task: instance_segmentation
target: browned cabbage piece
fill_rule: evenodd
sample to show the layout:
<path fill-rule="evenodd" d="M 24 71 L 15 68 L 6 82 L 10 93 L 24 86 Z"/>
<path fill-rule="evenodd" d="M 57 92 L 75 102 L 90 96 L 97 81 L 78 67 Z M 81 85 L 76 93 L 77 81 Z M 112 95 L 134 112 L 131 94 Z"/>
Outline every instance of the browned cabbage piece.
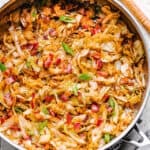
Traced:
<path fill-rule="evenodd" d="M 83 150 L 95 150 L 102 147 L 108 143 L 123 132 L 133 120 L 137 112 L 137 107 L 141 103 L 146 84 L 144 67 L 145 63 L 145 55 L 143 46 L 141 41 L 136 34 L 131 32 L 117 10 L 112 10 L 108 3 L 100 1 L 100 5 L 92 3 L 96 1 L 67 1 L 63 0 L 57 1 L 44 0 L 42 1 L 36 1 L 32 4 L 17 9 L 5 18 L 8 23 L 6 29 L 1 32 L 0 53 L 0 131 L 11 140 L 26 149 L 39 149 L 74 150 L 78 149 Z"/>

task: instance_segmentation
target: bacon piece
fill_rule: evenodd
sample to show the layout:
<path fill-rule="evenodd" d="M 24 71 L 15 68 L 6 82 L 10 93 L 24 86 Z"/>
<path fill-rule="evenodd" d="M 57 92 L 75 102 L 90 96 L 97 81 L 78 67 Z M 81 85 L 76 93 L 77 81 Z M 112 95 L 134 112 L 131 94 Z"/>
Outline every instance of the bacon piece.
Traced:
<path fill-rule="evenodd" d="M 66 122 L 67 124 L 71 124 L 72 118 L 72 116 L 68 113 L 66 116 Z"/>
<path fill-rule="evenodd" d="M 99 59 L 95 62 L 97 62 L 97 69 L 100 70 L 103 66 L 103 61 L 102 63 L 101 59 Z"/>
<path fill-rule="evenodd" d="M 74 128 L 75 130 L 79 130 L 81 126 L 81 124 L 79 123 L 74 123 Z"/>
<path fill-rule="evenodd" d="M 49 54 L 49 57 L 44 61 L 43 66 L 45 69 L 48 69 L 50 66 L 53 60 L 54 55 L 53 54 Z"/>
<path fill-rule="evenodd" d="M 13 99 L 11 95 L 9 94 L 11 93 L 8 93 L 4 95 L 4 99 L 6 103 L 8 106 L 12 106 L 13 104 Z"/>
<path fill-rule="evenodd" d="M 13 76 L 8 77 L 6 80 L 5 80 L 7 85 L 9 85 L 15 82 L 15 77 Z"/>
<path fill-rule="evenodd" d="M 103 71 L 98 71 L 97 73 L 98 75 L 106 78 L 107 76 L 108 78 L 108 73 Z"/>
<path fill-rule="evenodd" d="M 96 112 L 95 113 L 99 112 L 99 106 L 95 104 L 92 104 L 91 108 L 92 112 Z"/>
<path fill-rule="evenodd" d="M 57 58 L 56 62 L 54 63 L 57 65 L 59 65 L 61 62 L 61 58 Z"/>
<path fill-rule="evenodd" d="M 99 118 L 97 121 L 96 125 L 98 126 L 102 126 L 101 125 L 103 122 L 102 118 Z"/>
<path fill-rule="evenodd" d="M 49 102 L 53 100 L 52 99 L 55 97 L 51 96 L 47 95 L 47 97 L 46 95 L 44 99 Z"/>

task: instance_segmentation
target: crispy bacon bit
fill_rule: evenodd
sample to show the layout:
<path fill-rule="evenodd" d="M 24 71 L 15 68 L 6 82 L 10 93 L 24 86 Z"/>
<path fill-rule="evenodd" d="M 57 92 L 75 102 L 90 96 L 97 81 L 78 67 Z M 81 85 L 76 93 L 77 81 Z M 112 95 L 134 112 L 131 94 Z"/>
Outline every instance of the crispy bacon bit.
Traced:
<path fill-rule="evenodd" d="M 41 17 L 44 23 L 47 24 L 49 21 L 50 20 L 49 17 L 42 14 Z"/>
<path fill-rule="evenodd" d="M 103 100 L 104 102 L 108 100 L 109 99 L 109 95 L 105 94 L 103 98 Z"/>
<path fill-rule="evenodd" d="M 25 49 L 32 50 L 33 48 L 33 44 L 28 43 L 28 44 L 23 45 L 22 44 L 21 49 Z"/>
<path fill-rule="evenodd" d="M 34 109 L 35 107 L 35 93 L 32 93 L 32 99 L 30 105 L 31 103 L 31 108 Z"/>
<path fill-rule="evenodd" d="M 27 135 L 23 137 L 25 138 L 23 139 L 27 140 L 31 140 L 30 136 L 28 135 Z"/>
<path fill-rule="evenodd" d="M 96 73 L 100 76 L 104 77 L 108 77 L 108 73 L 103 71 L 99 71 Z"/>
<path fill-rule="evenodd" d="M 6 84 L 9 85 L 15 82 L 15 77 L 14 76 L 10 76 L 10 77 L 6 79 Z"/>
<path fill-rule="evenodd" d="M 121 78 L 120 80 L 120 84 L 127 84 L 128 82 L 128 78 L 124 77 L 126 78 Z"/>
<path fill-rule="evenodd" d="M 48 35 L 46 34 L 44 34 L 43 37 L 44 40 L 48 40 Z"/>
<path fill-rule="evenodd" d="M 35 56 L 37 54 L 37 50 L 31 50 L 30 54 L 32 55 L 30 56 Z"/>
<path fill-rule="evenodd" d="M 55 112 L 53 110 L 49 109 L 49 112 L 51 116 L 55 117 Z"/>
<path fill-rule="evenodd" d="M 75 130 L 79 130 L 81 126 L 81 124 L 79 123 L 74 123 L 74 128 Z"/>
<path fill-rule="evenodd" d="M 53 37 L 57 35 L 57 33 L 55 29 L 51 28 L 49 30 L 49 35 Z"/>
<path fill-rule="evenodd" d="M 65 102 L 69 100 L 68 96 L 66 94 L 62 94 L 64 95 L 61 95 L 61 100 Z"/>
<path fill-rule="evenodd" d="M 39 45 L 38 41 L 37 43 L 36 41 L 35 43 L 30 44 L 34 47 L 31 49 L 37 50 Z"/>
<path fill-rule="evenodd" d="M 78 91 L 78 99 L 81 103 L 82 101 L 82 93 Z"/>
<path fill-rule="evenodd" d="M 83 25 L 82 26 L 83 29 L 88 29 L 89 27 L 89 26 L 85 24 Z"/>
<path fill-rule="evenodd" d="M 11 72 L 12 72 L 12 68 L 8 68 L 4 73 L 5 76 L 10 76 Z"/>
<path fill-rule="evenodd" d="M 39 45 L 39 44 L 40 43 L 36 42 L 32 44 L 33 46 L 33 48 L 31 48 L 37 50 Z"/>
<path fill-rule="evenodd" d="M 91 29 L 91 34 L 94 35 L 98 33 L 96 29 Z"/>
<path fill-rule="evenodd" d="M 94 35 L 100 32 L 101 31 L 99 26 L 97 24 L 95 28 L 91 30 L 91 34 Z"/>
<path fill-rule="evenodd" d="M 48 69 L 50 66 L 53 60 L 54 55 L 53 54 L 49 54 L 49 57 L 44 61 L 43 66 L 45 69 Z"/>
<path fill-rule="evenodd" d="M 92 104 L 91 108 L 92 112 L 96 112 L 95 113 L 99 112 L 99 106 L 95 104 Z"/>
<path fill-rule="evenodd" d="M 51 58 L 48 57 L 44 62 L 43 64 L 45 69 L 48 69 L 50 67 L 51 63 Z"/>
<path fill-rule="evenodd" d="M 101 125 L 103 122 L 102 118 L 99 118 L 97 121 L 96 125 L 98 126 L 102 126 Z"/>
<path fill-rule="evenodd" d="M 72 73 L 72 65 L 70 64 L 68 64 L 66 72 L 69 74 L 70 73 Z"/>
<path fill-rule="evenodd" d="M 98 58 L 97 63 L 97 69 L 99 70 L 103 67 L 103 63 L 100 58 L 99 60 Z"/>
<path fill-rule="evenodd" d="M 40 43 L 36 42 L 34 43 L 29 43 L 21 46 L 22 49 L 26 49 L 30 51 L 31 56 L 32 56 L 36 55 L 38 51 L 37 51 L 39 44 Z"/>
<path fill-rule="evenodd" d="M 10 128 L 15 131 L 20 131 L 20 128 L 16 125 L 14 125 Z"/>
<path fill-rule="evenodd" d="M 72 120 L 72 116 L 68 113 L 66 116 L 66 122 L 67 124 L 71 124 Z"/>
<path fill-rule="evenodd" d="M 59 65 L 61 62 L 61 58 L 58 58 L 55 63 L 57 65 Z"/>
<path fill-rule="evenodd" d="M 30 53 L 32 56 L 36 55 L 38 51 L 37 51 L 39 43 L 38 45 L 38 42 L 34 43 L 33 42 L 33 47 Z"/>
<path fill-rule="evenodd" d="M 0 124 L 3 124 L 5 120 L 5 118 L 4 117 L 0 117 Z"/>
<path fill-rule="evenodd" d="M 107 108 L 108 112 L 112 112 L 113 108 L 111 107 L 109 107 Z"/>
<path fill-rule="evenodd" d="M 5 63 L 7 59 L 4 55 L 1 59 L 1 62 L 4 63 Z"/>
<path fill-rule="evenodd" d="M 4 98 L 6 102 L 6 103 L 8 106 L 12 106 L 13 104 L 13 99 L 10 94 L 11 93 L 6 93 L 8 94 L 5 94 Z"/>
<path fill-rule="evenodd" d="M 46 95 L 44 99 L 48 102 L 52 101 L 54 97 L 52 96 L 47 95 L 47 97 Z"/>
<path fill-rule="evenodd" d="M 131 82 L 130 82 L 129 78 L 125 77 L 120 79 L 120 84 L 126 84 L 130 86 L 133 86 L 135 84 Z"/>
<path fill-rule="evenodd" d="M 99 52 L 92 52 L 94 53 L 89 53 L 91 54 L 89 55 L 95 59 L 100 59 L 100 55 L 101 56 Z"/>

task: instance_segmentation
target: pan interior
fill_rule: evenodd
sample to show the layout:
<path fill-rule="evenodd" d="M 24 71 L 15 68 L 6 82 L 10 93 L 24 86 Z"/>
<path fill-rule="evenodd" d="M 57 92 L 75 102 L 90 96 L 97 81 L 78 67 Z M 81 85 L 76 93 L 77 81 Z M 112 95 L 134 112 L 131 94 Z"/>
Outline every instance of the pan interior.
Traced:
<path fill-rule="evenodd" d="M 123 21 L 124 19 L 124 21 L 127 25 L 131 32 L 137 35 L 139 35 L 139 34 L 134 26 L 134 23 L 128 19 L 129 18 L 125 16 L 127 15 L 123 15 L 125 14 L 120 12 L 121 15 L 120 16 Z M 2 37 L 4 32 L 7 30 L 8 30 L 9 25 L 9 21 L 8 24 L 4 26 L 5 22 L 4 24 L 5 21 L 3 20 L 7 20 L 7 15 L 6 18 L 1 20 L 0 23 L 0 40 L 1 38 Z M 95 2 L 101 6 L 108 5 L 110 5 L 112 9 L 116 11 L 117 10 L 119 11 L 115 6 L 105 0 L 100 0 Z M 149 83 L 148 68 L 148 57 L 146 54 L 145 58 L 146 56 L 146 60 L 144 65 L 145 69 L 144 67 L 145 73 L 146 83 Z M 138 110 L 140 110 L 141 106 L 142 106 L 145 99 L 144 99 L 146 94 L 147 94 L 146 90 L 147 91 L 146 89 L 143 95 L 143 99 L 139 105 L 138 103 L 137 107 L 136 105 L 137 109 Z M 138 36 L 141 40 L 142 42 L 143 40 L 143 38 L 140 38 L 140 36 Z M 147 54 L 147 52 L 145 49 L 145 53 Z M 144 41 L 143 43 L 143 48 L 144 46 Z M 138 114 L 138 111 L 137 110 L 137 112 Z M 146 88 L 148 88 L 147 86 Z M 145 48 L 146 50 L 146 47 Z"/>

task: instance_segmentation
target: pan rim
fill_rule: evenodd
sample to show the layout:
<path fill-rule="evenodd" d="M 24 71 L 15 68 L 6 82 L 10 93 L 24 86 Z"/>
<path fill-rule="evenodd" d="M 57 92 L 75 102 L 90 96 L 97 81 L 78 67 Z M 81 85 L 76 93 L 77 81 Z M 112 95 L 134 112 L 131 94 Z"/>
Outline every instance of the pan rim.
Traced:
<path fill-rule="evenodd" d="M 148 67 L 147 72 L 149 76 L 150 74 L 150 61 L 149 62 L 148 60 L 150 60 L 150 56 L 148 53 L 148 48 L 149 50 L 150 46 L 147 45 L 146 41 L 146 37 L 144 36 L 143 29 L 140 24 L 124 5 L 119 1 L 121 0 L 106 0 L 111 2 L 110 3 L 121 11 L 132 24 L 132 25 L 141 39 L 143 43 L 147 58 L 147 64 Z M 147 102 L 149 97 L 150 87 L 150 80 L 148 75 L 147 89 L 146 87 L 144 98 L 140 108 L 136 116 L 129 126 L 117 137 L 109 143 L 107 144 L 103 147 L 98 149 L 99 150 L 104 150 L 110 148 L 117 143 L 124 137 L 125 137 L 128 132 L 132 129 L 138 120 L 142 113 Z M 24 148 L 23 148 L 6 137 L 4 134 L 0 133 L 0 138 L 1 138 L 15 148 L 19 149 L 20 150 L 24 150 Z"/>

